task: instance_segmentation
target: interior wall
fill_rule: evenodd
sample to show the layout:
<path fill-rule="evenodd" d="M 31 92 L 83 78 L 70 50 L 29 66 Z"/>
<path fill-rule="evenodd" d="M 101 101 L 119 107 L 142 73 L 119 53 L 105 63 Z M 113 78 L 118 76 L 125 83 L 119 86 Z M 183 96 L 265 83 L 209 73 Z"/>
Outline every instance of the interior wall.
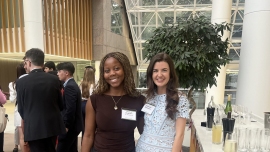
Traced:
<path fill-rule="evenodd" d="M 112 0 L 92 0 L 93 25 L 93 60 L 98 61 L 102 59 L 106 54 L 111 52 L 115 52 L 115 51 L 124 53 L 129 58 L 131 65 L 137 65 L 137 63 L 136 59 L 132 45 L 132 40 L 130 39 L 128 21 L 126 15 L 126 13 L 123 6 L 123 0 L 115 0 L 113 1 L 118 2 L 120 11 L 120 14 L 122 22 L 121 27 L 122 29 L 121 34 L 117 34 L 113 32 L 112 31 L 111 21 L 112 13 Z"/>
<path fill-rule="evenodd" d="M 117 34 L 112 31 L 112 14 L 115 13 L 112 9 L 113 5 L 111 0 L 92 0 L 93 27 L 93 60 L 97 61 L 96 69 L 98 69 L 100 61 L 107 53 L 114 52 L 121 52 L 125 54 L 128 58 L 132 67 L 132 70 L 136 86 L 137 86 L 137 62 L 132 42 L 131 36 L 129 32 L 129 27 L 127 18 L 125 10 L 123 4 L 124 6 L 123 0 L 112 0 L 117 3 L 119 10 L 119 15 L 121 19 L 121 34 Z M 98 73 L 98 71 L 95 72 Z"/>
<path fill-rule="evenodd" d="M 63 56 L 68 57 L 90 60 L 92 59 L 92 17 L 91 2 L 93 1 L 87 0 L 69 0 L 61 1 L 43 0 L 43 9 L 44 31 L 45 48 L 44 51 L 46 54 Z"/>
<path fill-rule="evenodd" d="M 23 61 L 18 60 L 14 60 L 0 59 L 0 84 L 4 92 L 9 92 L 8 86 L 9 82 L 15 81 L 16 79 L 16 69 L 17 65 L 21 63 Z"/>

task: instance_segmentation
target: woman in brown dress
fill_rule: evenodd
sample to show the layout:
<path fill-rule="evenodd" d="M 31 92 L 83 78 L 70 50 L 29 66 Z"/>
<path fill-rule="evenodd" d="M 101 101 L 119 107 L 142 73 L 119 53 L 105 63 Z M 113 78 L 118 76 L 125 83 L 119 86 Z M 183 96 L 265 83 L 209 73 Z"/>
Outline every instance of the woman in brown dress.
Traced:
<path fill-rule="evenodd" d="M 142 133 L 143 127 L 143 118 L 144 114 L 141 110 L 145 101 L 145 97 L 141 95 L 136 89 L 130 64 L 127 56 L 119 52 L 113 52 L 108 54 L 101 60 L 100 67 L 100 76 L 98 84 L 87 103 L 86 108 L 85 130 L 82 145 L 82 152 L 89 152 L 92 148 L 92 151 L 105 152 L 135 152 L 134 130 L 137 126 L 139 133 Z"/>

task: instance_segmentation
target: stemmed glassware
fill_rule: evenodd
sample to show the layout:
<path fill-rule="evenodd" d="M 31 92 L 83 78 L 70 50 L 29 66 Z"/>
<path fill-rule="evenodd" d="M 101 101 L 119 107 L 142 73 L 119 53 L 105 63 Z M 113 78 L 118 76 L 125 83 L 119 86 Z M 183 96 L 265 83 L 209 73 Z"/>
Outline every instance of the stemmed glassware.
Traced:
<path fill-rule="evenodd" d="M 261 128 L 253 128 L 241 126 L 242 127 L 237 127 L 233 130 L 236 135 L 237 146 L 236 147 L 238 151 L 239 152 L 270 152 L 270 134 L 269 129 Z M 229 143 L 229 148 L 225 149 L 226 144 L 226 140 L 234 140 L 234 137 L 233 135 L 229 135 L 227 136 L 225 141 L 224 152 L 226 152 L 225 150 L 230 150 L 230 152 L 234 152 L 235 146 L 230 146 L 233 142 L 234 145 L 234 141 Z"/>
<path fill-rule="evenodd" d="M 270 150 L 270 142 L 269 129 L 261 129 L 260 132 L 260 151 L 263 152 L 269 152 Z"/>
<path fill-rule="evenodd" d="M 247 128 L 242 127 L 234 129 L 237 130 L 237 134 L 238 150 L 240 152 L 246 152 L 248 148 L 248 139 Z"/>
<path fill-rule="evenodd" d="M 238 122 L 239 124 L 243 124 L 246 125 L 250 123 L 252 117 L 252 113 L 247 107 L 240 105 L 233 105 L 233 110 L 234 112 L 238 118 Z"/>
<path fill-rule="evenodd" d="M 240 108 L 236 105 L 232 105 L 232 111 L 233 109 L 232 116 L 235 120 L 235 126 L 238 126 L 240 117 L 238 109 Z"/>
<path fill-rule="evenodd" d="M 247 138 L 249 139 L 249 143 L 247 144 L 249 144 L 248 149 L 249 147 L 249 151 L 254 152 L 255 152 L 259 151 L 260 139 L 259 129 L 257 128 L 249 128 L 248 131 L 248 136 Z"/>
<path fill-rule="evenodd" d="M 233 133 L 227 133 L 225 140 L 224 152 L 237 152 L 238 148 L 237 147 L 237 137 L 235 132 L 231 132 Z"/>

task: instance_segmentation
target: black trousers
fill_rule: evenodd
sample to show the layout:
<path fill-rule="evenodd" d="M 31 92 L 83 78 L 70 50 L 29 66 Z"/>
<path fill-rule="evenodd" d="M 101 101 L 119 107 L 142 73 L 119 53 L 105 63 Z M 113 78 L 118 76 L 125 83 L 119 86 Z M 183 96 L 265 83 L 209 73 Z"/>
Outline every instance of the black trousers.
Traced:
<path fill-rule="evenodd" d="M 31 152 L 56 152 L 55 148 L 57 136 L 53 136 L 53 137 L 46 138 L 32 141 L 28 141 L 28 142 L 30 149 Z"/>
<path fill-rule="evenodd" d="M 82 139 L 81 142 L 83 139 L 84 132 L 85 124 L 85 111 L 87 100 L 82 100 L 81 106 L 82 110 L 83 126 L 82 135 Z"/>
<path fill-rule="evenodd" d="M 4 132 L 0 133 L 0 152 L 3 152 L 4 144 Z"/>
<path fill-rule="evenodd" d="M 78 138 L 79 132 L 68 131 L 66 134 L 60 135 L 59 134 L 58 139 L 57 152 L 78 152 Z"/>

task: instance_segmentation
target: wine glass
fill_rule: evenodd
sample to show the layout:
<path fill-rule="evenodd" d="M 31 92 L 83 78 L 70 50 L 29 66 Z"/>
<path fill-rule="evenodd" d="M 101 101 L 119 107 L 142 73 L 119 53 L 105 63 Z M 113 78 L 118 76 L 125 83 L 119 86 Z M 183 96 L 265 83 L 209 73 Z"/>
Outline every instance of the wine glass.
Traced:
<path fill-rule="evenodd" d="M 218 108 L 219 106 L 219 112 L 221 120 L 222 118 L 226 118 L 227 117 L 224 111 L 225 107 L 224 105 L 220 104 L 219 104 Z"/>
<path fill-rule="evenodd" d="M 260 147 L 259 149 L 262 151 L 260 152 L 269 152 L 270 150 L 270 140 L 269 129 L 261 129 L 260 132 L 260 144 L 259 148 Z"/>
<path fill-rule="evenodd" d="M 238 112 L 239 114 L 238 110 L 238 106 L 233 104 L 232 107 L 233 113 L 232 111 L 232 116 L 235 120 L 235 126 L 238 126 L 239 122 L 239 116 Z"/>
<path fill-rule="evenodd" d="M 237 147 L 237 137 L 235 132 L 230 132 L 226 134 L 224 149 L 224 152 L 237 152 L 238 148 Z"/>
<path fill-rule="evenodd" d="M 247 128 L 243 127 L 239 127 L 238 129 L 237 127 L 237 134 L 238 150 L 240 152 L 246 152 L 248 148 L 248 139 Z"/>
<path fill-rule="evenodd" d="M 260 139 L 260 133 L 259 128 L 249 128 L 248 131 L 248 137 L 247 137 L 249 140 L 249 151 L 254 152 L 255 152 L 259 151 Z"/>
<path fill-rule="evenodd" d="M 244 107 L 240 105 L 238 107 L 239 120 L 239 124 L 244 124 L 244 119 L 245 115 L 244 114 L 244 109 L 243 111 Z"/>

